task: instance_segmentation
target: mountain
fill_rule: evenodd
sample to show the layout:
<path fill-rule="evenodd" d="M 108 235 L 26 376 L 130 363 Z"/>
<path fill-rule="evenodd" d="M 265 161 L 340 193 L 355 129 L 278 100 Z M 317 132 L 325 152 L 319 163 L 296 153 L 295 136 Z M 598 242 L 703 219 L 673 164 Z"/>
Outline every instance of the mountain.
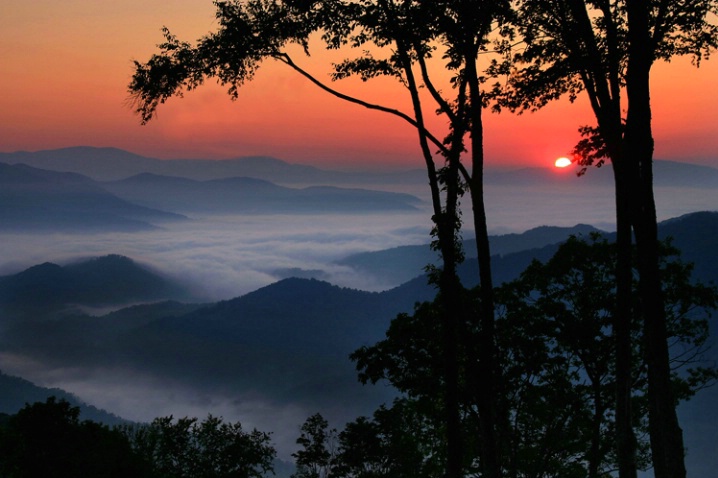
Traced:
<path fill-rule="evenodd" d="M 292 403 L 311 409 L 336 407 L 337 402 L 345 404 L 342 418 L 347 419 L 351 413 L 368 413 L 372 407 L 388 397 L 387 390 L 366 388 L 357 383 L 353 366 L 347 356 L 358 347 L 375 343 L 382 338 L 390 320 L 399 312 L 411 310 L 414 300 L 400 302 L 387 295 L 342 288 L 314 279 L 286 279 L 241 297 L 198 309 L 183 316 L 159 319 L 118 338 L 117 343 L 133 361 L 163 376 L 189 381 L 205 389 L 213 389 L 219 385 L 239 395 L 257 395 L 273 402 Z"/>
<path fill-rule="evenodd" d="M 100 181 L 113 181 L 144 173 L 188 178 L 198 180 L 208 180 L 235 177 L 251 177 L 285 185 L 394 185 L 408 184 L 421 186 L 426 184 L 426 172 L 420 168 L 397 172 L 348 172 L 327 170 L 305 165 L 288 163 L 276 158 L 257 156 L 222 160 L 188 159 L 162 160 L 146 157 L 115 148 L 73 147 L 69 148 L 29 152 L 0 153 L 0 162 L 12 164 L 20 163 L 44 169 L 79 173 Z M 560 172 L 553 168 L 523 168 L 511 170 L 488 168 L 485 173 L 485 184 L 521 186 L 525 187 L 566 185 L 610 187 L 613 183 L 611 167 L 607 165 L 601 168 L 590 168 L 585 176 L 577 181 L 574 167 Z M 689 163 L 655 160 L 654 165 L 654 185 L 661 186 L 704 188 L 718 187 L 718 169 Z"/>
<path fill-rule="evenodd" d="M 16 321 L 0 335 L 0 350 L 18 357 L 26 357 L 59 369 L 125 370 L 134 370 L 210 394 L 227 393 L 239 397 L 249 396 L 275 403 L 305 407 L 309 410 L 336 409 L 335 418 L 347 420 L 364 413 L 370 413 L 376 405 L 390 398 L 394 392 L 380 387 L 363 387 L 357 382 L 353 365 L 346 357 L 359 346 L 371 344 L 382 338 L 390 320 L 399 312 L 411 310 L 415 298 L 399 301 L 394 296 L 341 288 L 318 280 L 286 279 L 238 298 L 205 306 L 182 306 L 176 303 L 164 302 L 152 307 L 142 306 L 98 317 L 76 314 L 42 320 Z"/>
<path fill-rule="evenodd" d="M 707 282 L 712 282 L 718 285 L 718 243 L 718 212 L 703 211 L 684 215 L 679 217 L 660 222 L 658 233 L 662 239 L 671 238 L 673 245 L 680 250 L 682 259 L 694 264 L 693 276 L 697 279 Z"/>
<path fill-rule="evenodd" d="M 62 266 L 51 263 L 40 264 L 13 275 L 0 277 L 0 308 L 13 311 L 24 310 L 53 310 L 71 305 L 100 306 L 128 304 L 134 302 L 167 299 L 185 299 L 189 297 L 188 292 L 180 285 L 136 263 L 129 258 L 117 255 L 108 255 Z"/>
<path fill-rule="evenodd" d="M 0 230 L 32 230 L 36 231 L 53 230 L 96 231 L 136 231 L 156 229 L 151 223 L 186 219 L 182 216 L 136 205 L 112 195 L 89 178 L 75 173 L 62 173 L 34 168 L 23 164 L 11 165 L 0 163 Z"/>
<path fill-rule="evenodd" d="M 337 262 L 375 277 L 383 283 L 403 282 L 385 293 L 405 299 L 413 297 L 417 300 L 430 300 L 436 292 L 433 286 L 429 286 L 423 270 L 427 264 L 439 264 L 437 255 L 428 245 L 418 246 L 407 246 L 351 255 Z M 579 225 L 569 228 L 543 226 L 522 233 L 491 236 L 492 252 L 496 252 L 492 259 L 493 284 L 498 285 L 514 279 L 535 259 L 546 262 L 555 254 L 559 244 L 572 234 L 586 236 L 593 232 L 600 232 L 609 240 L 615 240 L 615 233 L 607 233 L 586 225 Z M 681 260 L 693 264 L 693 279 L 701 282 L 718 284 L 718 212 L 703 211 L 686 215 L 659 223 L 659 237 L 664 240 L 670 238 L 673 245 L 679 249 Z M 477 266 L 471 253 L 476 244 L 472 241 L 464 241 L 464 249 L 467 254 L 467 260 L 459 266 L 458 271 L 463 283 L 468 287 L 475 287 L 479 282 Z"/>
<path fill-rule="evenodd" d="M 235 177 L 251 177 L 281 184 L 374 184 L 425 181 L 426 173 L 421 170 L 395 173 L 350 173 L 324 170 L 310 166 L 290 163 L 275 158 L 260 156 L 221 160 L 191 159 L 161 160 L 142 156 L 115 148 L 73 147 L 69 148 L 31 152 L 22 151 L 9 153 L 0 153 L 0 161 L 11 164 L 20 163 L 44 169 L 79 173 L 100 181 L 113 181 L 144 173 L 188 178 L 198 180 L 208 180 Z"/>
<path fill-rule="evenodd" d="M 14 414 L 29 403 L 44 402 L 51 396 L 65 400 L 72 405 L 80 408 L 80 419 L 85 420 L 90 420 L 110 426 L 125 424 L 129 422 L 106 411 L 84 403 L 74 395 L 58 388 L 50 388 L 40 387 L 24 379 L 0 372 L 0 413 Z"/>
<path fill-rule="evenodd" d="M 594 167 L 588 168 L 582 177 L 576 178 L 576 169 L 572 167 L 561 170 L 549 168 L 523 168 L 507 171 L 494 170 L 488 169 L 485 178 L 486 184 L 495 185 L 509 185 L 514 187 L 551 186 L 572 185 L 580 187 L 614 187 L 613 170 L 609 164 L 599 168 Z M 654 187 L 718 188 L 718 168 L 688 163 L 663 160 L 654 160 Z"/>
<path fill-rule="evenodd" d="M 384 282 L 399 284 L 410 280 L 423 273 L 425 267 L 429 264 L 439 265 L 438 252 L 431 250 L 430 244 L 424 245 L 402 246 L 385 250 L 353 254 L 337 261 L 338 264 L 347 266 L 366 274 L 370 274 Z M 515 233 L 490 236 L 492 252 L 495 256 L 504 256 L 521 251 L 535 250 L 547 245 L 562 242 L 571 235 L 586 235 L 592 232 L 600 232 L 592 226 L 579 224 L 572 227 L 564 227 L 542 226 L 519 234 Z M 468 259 L 475 257 L 476 241 L 472 239 L 463 242 L 463 249 Z M 495 257 L 493 261 L 501 261 L 501 257 Z M 508 257 L 505 261 L 512 260 Z"/>
<path fill-rule="evenodd" d="M 203 181 L 144 173 L 123 180 L 104 183 L 106 189 L 116 195 L 131 202 L 150 207 L 183 212 L 201 212 L 207 214 L 223 214 L 238 213 L 265 214 L 334 212 L 355 213 L 414 210 L 422 202 L 414 196 L 398 193 L 319 186 L 298 189 L 280 186 L 265 180 L 246 177 L 236 177 Z"/>

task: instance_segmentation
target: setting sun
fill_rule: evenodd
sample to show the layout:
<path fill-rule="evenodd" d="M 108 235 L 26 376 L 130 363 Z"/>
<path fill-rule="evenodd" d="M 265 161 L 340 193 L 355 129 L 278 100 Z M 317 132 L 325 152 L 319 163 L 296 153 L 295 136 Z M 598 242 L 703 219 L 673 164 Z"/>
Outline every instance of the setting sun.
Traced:
<path fill-rule="evenodd" d="M 565 157 L 561 157 L 555 160 L 555 167 L 560 168 L 564 168 L 569 166 L 573 163 L 572 162 L 569 158 Z"/>

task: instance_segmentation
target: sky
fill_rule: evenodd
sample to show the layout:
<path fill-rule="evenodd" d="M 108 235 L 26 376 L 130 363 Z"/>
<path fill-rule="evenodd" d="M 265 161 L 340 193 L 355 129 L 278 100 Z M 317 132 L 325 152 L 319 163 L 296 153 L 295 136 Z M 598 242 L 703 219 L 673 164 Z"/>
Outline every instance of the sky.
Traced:
<path fill-rule="evenodd" d="M 162 40 L 161 27 L 166 26 L 181 39 L 191 41 L 217 28 L 211 0 L 127 0 L 120 2 L 89 0 L 3 0 L 0 9 L 0 152 L 40 150 L 74 146 L 119 147 L 142 155 L 164 159 L 179 158 L 220 159 L 254 155 L 274 156 L 286 161 L 336 169 L 369 169 L 381 165 L 394 168 L 421 167 L 415 131 L 399 119 L 343 102 L 327 95 L 283 65 L 269 62 L 262 67 L 253 82 L 241 89 L 239 101 L 231 102 L 223 89 L 211 83 L 181 99 L 174 98 L 160 108 L 156 119 L 142 127 L 128 104 L 127 86 L 133 71 L 133 60 L 146 61 Z M 718 61 L 710 60 L 695 70 L 687 59 L 676 59 L 672 63 L 656 65 L 653 75 L 655 157 L 718 166 L 718 96 L 713 93 L 718 80 Z M 487 114 L 485 119 L 487 164 L 491 166 L 548 166 L 571 150 L 578 138 L 577 127 L 594 122 L 587 104 L 582 98 L 574 104 L 560 100 L 534 115 Z M 339 89 L 407 110 L 402 92 L 389 79 L 364 83 L 343 81 L 336 84 Z M 320 53 L 301 59 L 300 64 L 323 78 L 327 61 L 339 60 Z"/>

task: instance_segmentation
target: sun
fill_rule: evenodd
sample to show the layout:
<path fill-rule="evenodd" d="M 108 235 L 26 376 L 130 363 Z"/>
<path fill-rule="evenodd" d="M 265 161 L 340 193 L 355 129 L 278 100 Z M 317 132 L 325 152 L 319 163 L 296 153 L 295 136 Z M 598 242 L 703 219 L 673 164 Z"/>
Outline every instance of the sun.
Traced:
<path fill-rule="evenodd" d="M 560 168 L 564 168 L 569 166 L 573 163 L 572 162 L 569 158 L 565 157 L 561 157 L 555 160 L 555 167 Z"/>

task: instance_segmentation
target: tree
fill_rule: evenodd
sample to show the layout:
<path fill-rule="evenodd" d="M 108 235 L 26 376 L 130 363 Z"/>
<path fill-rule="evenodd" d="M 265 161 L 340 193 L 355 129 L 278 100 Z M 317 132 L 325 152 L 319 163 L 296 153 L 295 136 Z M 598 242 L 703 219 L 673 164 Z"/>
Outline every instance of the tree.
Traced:
<path fill-rule="evenodd" d="M 172 478 L 259 478 L 271 471 L 276 452 L 270 444 L 270 435 L 255 429 L 250 432 L 244 431 L 240 423 L 226 423 L 220 418 L 209 415 L 206 419 L 200 422 L 195 418 L 183 418 L 174 420 L 172 416 L 157 418 L 149 425 L 135 425 L 122 428 L 134 451 L 152 466 L 153 476 Z"/>
<path fill-rule="evenodd" d="M 291 476 L 295 478 L 328 478 L 334 476 L 337 465 L 337 429 L 328 429 L 328 422 L 322 415 L 317 413 L 309 417 L 301 427 L 301 434 L 296 443 L 303 448 L 291 455 L 296 459 L 297 471 Z"/>
<path fill-rule="evenodd" d="M 589 465 L 587 477 L 596 477 L 614 467 L 613 435 L 615 423 L 610 418 L 615 409 L 615 402 L 611 399 L 617 377 L 617 358 L 614 353 L 612 306 L 616 293 L 614 273 L 617 247 L 594 234 L 589 241 L 572 238 L 560 247 L 555 256 L 545 264 L 534 262 L 516 282 L 505 287 L 502 292 L 507 309 L 507 318 L 511 327 L 526 328 L 533 337 L 544 337 L 544 341 L 553 347 L 552 354 L 558 354 L 568 360 L 572 369 L 579 371 L 580 380 L 563 392 L 568 396 L 585 393 L 582 402 L 592 404 L 585 418 L 588 431 L 584 440 L 591 445 L 585 452 L 584 459 Z M 661 244 L 661 277 L 666 287 L 667 334 L 671 341 L 671 385 L 676 392 L 676 400 L 686 400 L 716 377 L 716 369 L 694 361 L 703 352 L 708 334 L 708 319 L 718 296 L 714 288 L 692 283 L 690 277 L 692 267 L 681 262 L 675 249 L 668 244 Z M 638 361 L 632 365 L 631 375 L 633 379 L 630 396 L 635 413 L 633 425 L 644 435 L 647 431 L 647 373 L 645 361 Z M 645 343 L 640 340 L 642 317 L 636 315 L 631 318 L 630 327 L 634 356 L 641 357 Z M 638 467 L 645 468 L 648 462 L 647 443 L 638 440 Z M 531 326 L 533 321 L 539 322 L 541 327 Z"/>
<path fill-rule="evenodd" d="M 431 1 L 366 0 L 356 1 L 328 0 L 291 0 L 216 1 L 219 30 L 202 38 L 194 45 L 180 41 L 166 30 L 161 52 L 144 64 L 137 62 L 130 90 L 136 110 L 144 122 L 149 121 L 159 105 L 171 97 L 200 86 L 207 78 L 214 77 L 229 88 L 229 94 L 236 99 L 240 87 L 251 78 L 264 60 L 275 60 L 285 64 L 323 90 L 340 99 L 399 117 L 416 129 L 430 184 L 437 249 L 441 254 L 443 267 L 436 277 L 443 304 L 441 336 L 445 342 L 445 408 L 449 447 L 447 466 L 449 476 L 461 476 L 462 450 L 457 399 L 458 373 L 455 352 L 466 319 L 461 315 L 461 286 L 455 267 L 463 258 L 459 247 L 460 199 L 466 187 L 470 194 L 473 223 L 477 237 L 477 250 L 482 300 L 479 309 L 484 325 L 474 355 L 480 366 L 482 389 L 475 392 L 481 404 L 482 464 L 487 477 L 500 477 L 499 453 L 495 436 L 498 372 L 493 324 L 495 319 L 488 236 L 483 195 L 483 139 L 482 110 L 485 100 L 481 87 L 483 76 L 479 74 L 479 54 L 487 52 L 490 32 L 511 13 L 508 0 L 481 2 L 473 0 Z M 334 66 L 333 80 L 356 76 L 366 81 L 377 76 L 395 77 L 405 87 L 411 102 L 411 114 L 382 105 L 373 104 L 340 92 L 301 68 L 287 50 L 288 44 L 300 45 L 308 54 L 311 36 L 317 33 L 329 49 L 360 49 L 365 51 Z M 422 88 L 427 91 L 438 112 L 448 122 L 444 138 L 428 131 Z M 441 69 L 453 75 L 445 97 L 430 71 L 430 61 L 440 46 L 446 63 Z M 462 162 L 467 135 L 470 139 L 471 171 Z M 437 167 L 437 158 L 432 149 L 436 149 L 443 166 Z"/>
<path fill-rule="evenodd" d="M 520 2 L 519 30 L 526 41 L 526 48 L 514 58 L 524 65 L 513 72 L 510 82 L 512 90 L 505 105 L 520 109 L 536 109 L 565 94 L 572 100 L 585 91 L 597 120 L 597 127 L 584 127 L 580 130 L 586 137 L 576 148 L 580 163 L 585 166 L 609 159 L 614 169 L 619 257 L 617 268 L 618 296 L 615 328 L 619 373 L 617 388 L 618 444 L 620 476 L 635 477 L 635 437 L 630 426 L 631 416 L 629 395 L 631 350 L 628 322 L 631 312 L 630 283 L 631 235 L 635 233 L 644 323 L 645 356 L 649 373 L 650 431 L 656 477 L 684 477 L 682 433 L 678 424 L 670 383 L 664 301 L 658 271 L 659 263 L 656 215 L 652 181 L 653 140 L 651 131 L 650 70 L 656 60 L 668 60 L 675 55 L 692 55 L 697 63 L 718 45 L 718 25 L 710 23 L 718 10 L 718 1 L 640 1 L 636 0 L 594 1 L 569 0 L 545 2 L 528 0 Z M 622 98 L 625 91 L 626 117 L 621 116 Z"/>
<path fill-rule="evenodd" d="M 436 429 L 445 428 L 445 424 L 434 410 L 430 413 L 420 409 L 417 403 L 409 398 L 396 399 L 391 407 L 382 406 L 370 417 L 360 417 L 346 425 L 339 434 L 336 429 L 330 429 L 327 421 L 318 413 L 309 417 L 301 428 L 301 435 L 296 441 L 302 448 L 292 455 L 296 458 L 297 471 L 292 476 L 296 478 L 377 478 L 390 476 L 397 478 L 429 478 L 441 475 L 446 457 L 446 441 L 440 439 Z"/>
<path fill-rule="evenodd" d="M 615 266 L 617 247 L 595 234 L 588 240 L 572 238 L 560 246 L 553 258 L 544 264 L 535 260 L 516 281 L 504 285 L 496 291 L 500 314 L 497 326 L 503 382 L 501 392 L 506 409 L 499 430 L 506 475 L 520 477 L 556 476 L 601 477 L 615 469 L 618 459 L 614 450 L 615 402 L 612 398 L 616 379 L 616 359 L 612 334 L 615 294 Z M 402 314 L 393 321 L 384 340 L 371 347 L 363 347 L 353 354 L 363 382 L 388 381 L 404 394 L 414 409 L 429 419 L 438 399 L 433 391 L 441 388 L 441 354 L 434 349 L 442 345 L 431 338 L 436 334 L 436 304 L 426 303 L 417 306 L 413 315 Z M 679 400 L 686 400 L 718 377 L 715 367 L 706 367 L 700 360 L 708 335 L 708 318 L 718 299 L 717 289 L 691 282 L 691 267 L 678 259 L 676 250 L 666 244 L 661 247 L 661 277 L 666 285 L 666 312 L 671 340 L 671 366 L 672 384 Z M 633 363 L 630 396 L 635 413 L 633 424 L 643 438 L 648 426 L 647 378 L 645 361 Z M 475 365 L 467 356 L 466 350 L 460 350 L 463 425 L 469 430 L 476 419 L 477 404 L 469 392 Z M 440 450 L 435 444 L 442 442 L 442 428 L 429 426 L 424 434 L 414 433 L 423 440 L 423 449 Z M 640 341 L 642 317 L 636 315 L 629 321 L 635 357 L 640 357 L 644 343 Z M 637 439 L 637 465 L 645 469 L 649 464 L 648 443 Z M 480 334 L 480 323 L 474 321 L 468 330 L 470 340 Z M 469 457 L 465 470 L 472 470 Z"/>
<path fill-rule="evenodd" d="M 75 476 L 92 477 L 105 477 L 150 476 L 148 466 L 132 450 L 128 442 L 120 432 L 90 421 L 79 421 L 79 407 L 73 407 L 66 401 L 50 397 L 47 401 L 27 405 L 0 427 L 0 475 L 11 478 L 45 478 Z"/>
<path fill-rule="evenodd" d="M 436 427 L 442 428 L 442 422 L 436 418 L 440 415 L 434 413 L 428 414 L 419 409 L 418 404 L 408 399 L 396 399 L 390 408 L 383 406 L 376 410 L 371 418 L 361 417 L 346 425 L 339 435 L 338 472 L 342 478 L 376 478 L 389 476 L 397 478 L 429 478 L 441 475 L 446 452 L 446 442 L 436 440 Z"/>

